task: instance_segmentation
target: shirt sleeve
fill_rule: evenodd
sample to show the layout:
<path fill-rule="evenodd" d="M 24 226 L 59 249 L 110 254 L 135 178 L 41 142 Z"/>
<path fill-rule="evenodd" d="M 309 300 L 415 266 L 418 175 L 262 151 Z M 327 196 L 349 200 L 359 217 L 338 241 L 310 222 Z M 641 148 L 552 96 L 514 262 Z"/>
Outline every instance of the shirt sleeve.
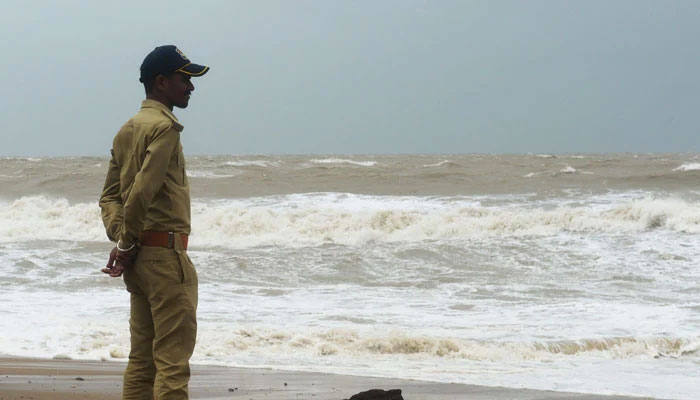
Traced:
<path fill-rule="evenodd" d="M 142 229 L 148 209 L 155 195 L 159 191 L 163 184 L 173 152 L 177 148 L 180 138 L 180 133 L 169 124 L 156 129 L 147 147 L 142 167 L 135 176 L 133 184 L 123 208 L 123 221 L 119 235 L 122 247 L 130 247 L 138 238 L 138 234 Z"/>
<path fill-rule="evenodd" d="M 111 241 L 115 242 L 123 221 L 123 207 L 121 199 L 120 171 L 112 149 L 112 156 L 109 163 L 109 167 L 104 186 L 99 202 L 103 223 L 105 227 L 107 236 Z"/>

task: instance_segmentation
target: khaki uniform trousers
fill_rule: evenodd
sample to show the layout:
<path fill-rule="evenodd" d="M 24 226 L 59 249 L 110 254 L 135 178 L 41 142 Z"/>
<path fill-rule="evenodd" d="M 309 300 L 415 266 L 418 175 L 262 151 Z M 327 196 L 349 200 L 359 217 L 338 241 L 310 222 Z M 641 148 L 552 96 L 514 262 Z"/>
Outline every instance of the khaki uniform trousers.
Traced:
<path fill-rule="evenodd" d="M 173 400 L 188 399 L 188 384 L 190 376 L 189 360 L 194 350 L 197 330 L 196 311 L 198 299 L 198 281 L 196 271 L 182 244 L 180 237 L 176 235 L 174 248 L 142 246 L 132 268 L 125 270 L 123 277 L 130 295 L 130 321 L 131 347 L 128 364 L 124 375 L 122 400 Z"/>

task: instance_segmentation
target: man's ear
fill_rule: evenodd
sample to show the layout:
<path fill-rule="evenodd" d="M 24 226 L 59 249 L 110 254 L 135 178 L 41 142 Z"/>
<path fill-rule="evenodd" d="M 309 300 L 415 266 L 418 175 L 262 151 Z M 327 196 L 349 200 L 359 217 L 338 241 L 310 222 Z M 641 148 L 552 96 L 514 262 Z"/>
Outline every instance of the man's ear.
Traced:
<path fill-rule="evenodd" d="M 169 83 L 168 78 L 162 75 L 158 75 L 155 79 L 154 88 L 162 92 L 166 91 L 167 87 Z"/>

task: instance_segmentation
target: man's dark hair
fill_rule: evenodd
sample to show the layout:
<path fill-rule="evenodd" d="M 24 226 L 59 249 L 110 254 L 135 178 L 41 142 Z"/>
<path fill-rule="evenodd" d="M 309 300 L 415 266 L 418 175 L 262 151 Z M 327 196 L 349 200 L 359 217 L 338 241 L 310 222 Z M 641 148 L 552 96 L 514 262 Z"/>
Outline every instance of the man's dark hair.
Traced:
<path fill-rule="evenodd" d="M 146 94 L 149 94 L 152 90 L 155 84 L 155 77 L 147 77 L 149 78 L 144 78 L 140 81 L 143 83 Z"/>

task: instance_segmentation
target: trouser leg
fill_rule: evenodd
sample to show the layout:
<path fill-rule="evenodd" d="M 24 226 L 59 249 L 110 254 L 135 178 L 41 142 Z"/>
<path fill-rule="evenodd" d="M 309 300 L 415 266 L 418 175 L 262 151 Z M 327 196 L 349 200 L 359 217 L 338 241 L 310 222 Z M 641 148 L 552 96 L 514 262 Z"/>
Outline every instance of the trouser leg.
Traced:
<path fill-rule="evenodd" d="M 197 296 L 197 279 L 194 267 L 185 253 L 176 253 L 171 249 L 173 257 L 168 257 L 165 262 L 154 265 L 149 279 L 154 285 L 149 297 L 153 319 L 155 336 L 153 342 L 153 356 L 157 371 L 154 385 L 155 399 L 180 400 L 188 399 L 188 384 L 190 377 L 189 361 L 195 346 L 197 325 L 196 318 Z"/>
<path fill-rule="evenodd" d="M 153 357 L 152 346 L 154 335 L 154 328 L 151 316 L 151 305 L 144 294 L 130 293 L 131 313 L 130 319 L 131 347 L 128 364 L 124 374 L 122 400 L 153 400 L 153 387 L 156 372 Z"/>

